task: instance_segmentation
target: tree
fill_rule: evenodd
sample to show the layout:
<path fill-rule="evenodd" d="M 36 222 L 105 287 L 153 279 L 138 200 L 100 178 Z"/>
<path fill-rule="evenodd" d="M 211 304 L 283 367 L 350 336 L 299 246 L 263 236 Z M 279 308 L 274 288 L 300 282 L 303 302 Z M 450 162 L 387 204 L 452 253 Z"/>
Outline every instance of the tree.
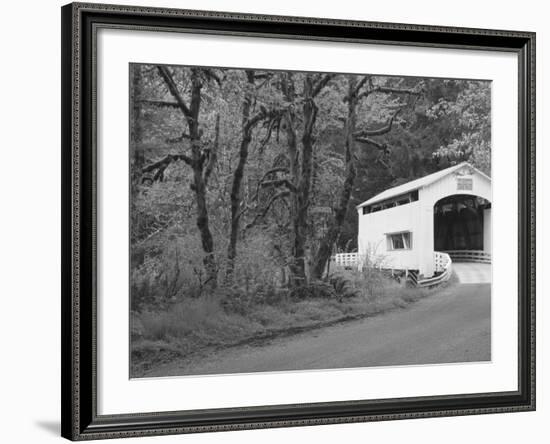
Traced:
<path fill-rule="evenodd" d="M 211 69 L 194 68 L 190 69 L 190 84 L 189 103 L 187 103 L 179 89 L 170 68 L 159 64 L 157 69 L 169 92 L 176 102 L 163 102 L 161 106 L 177 107 L 181 112 L 188 128 L 188 133 L 182 132 L 181 141 L 188 140 L 190 155 L 186 152 L 170 154 L 161 160 L 142 169 L 144 173 L 156 171 L 153 180 L 162 180 L 166 169 L 172 162 L 182 161 L 191 167 L 193 175 L 191 187 L 195 194 L 197 213 L 196 224 L 201 236 L 202 247 L 205 254 L 203 261 L 207 275 L 207 282 L 210 287 L 215 288 L 217 284 L 217 267 L 214 255 L 214 243 L 209 224 L 209 217 L 206 199 L 206 191 L 208 180 L 212 172 L 216 159 L 218 145 L 217 136 L 214 145 L 207 144 L 203 145 L 201 139 L 203 133 L 199 124 L 201 101 L 201 90 L 205 80 L 213 79 L 220 83 L 219 79 Z M 216 125 L 219 133 L 219 119 Z"/>
<path fill-rule="evenodd" d="M 448 115 L 455 121 L 456 133 L 451 142 L 441 146 L 433 155 L 438 158 L 444 158 L 451 164 L 467 161 L 490 176 L 491 172 L 490 164 L 491 160 L 490 119 L 491 91 L 489 82 L 469 81 L 460 92 L 455 101 L 440 100 L 429 110 L 430 116 L 434 120 Z"/>
<path fill-rule="evenodd" d="M 246 77 L 246 83 L 242 108 L 241 137 L 238 160 L 237 166 L 234 171 L 230 197 L 231 215 L 229 242 L 227 251 L 226 282 L 231 283 L 233 278 L 234 268 L 234 263 L 237 253 L 237 241 L 239 233 L 240 219 L 244 212 L 242 208 L 242 184 L 245 166 L 249 155 L 249 147 L 252 140 L 252 135 L 253 131 L 259 124 L 262 120 L 274 115 L 268 111 L 263 106 L 255 115 L 251 116 L 251 112 L 252 104 L 256 94 L 256 81 L 263 79 L 270 74 L 257 74 L 252 70 L 246 70 L 244 73 Z"/>
<path fill-rule="evenodd" d="M 344 126 L 345 160 L 345 178 L 341 190 L 338 204 L 334 210 L 332 219 L 328 230 L 321 241 L 314 260 L 313 275 L 317 278 L 321 278 L 331 255 L 333 247 L 342 229 L 357 174 L 356 162 L 357 156 L 355 149 L 356 142 L 375 147 L 381 154 L 377 161 L 385 168 L 389 170 L 390 166 L 386 158 L 390 152 L 388 145 L 373 138 L 387 134 L 391 131 L 396 118 L 406 104 L 398 101 L 396 107 L 385 124 L 377 128 L 368 128 L 356 129 L 357 121 L 357 108 L 360 101 L 373 94 L 417 96 L 420 94 L 420 85 L 416 85 L 416 88 L 401 88 L 374 84 L 372 76 L 364 76 L 359 82 L 354 74 L 347 76 L 348 84 L 347 95 L 343 98 L 347 105 L 347 116 Z"/>
<path fill-rule="evenodd" d="M 274 187 L 282 189 L 269 200 L 268 207 L 277 199 L 289 197 L 291 202 L 290 210 L 293 232 L 292 261 L 290 261 L 291 283 L 292 287 L 298 287 L 307 283 L 306 267 L 306 248 L 308 240 L 308 211 L 310 204 L 310 193 L 312 181 L 312 172 L 315 140 L 314 131 L 318 113 L 318 108 L 315 99 L 327 85 L 334 76 L 330 74 L 302 74 L 302 90 L 301 95 L 297 95 L 294 72 L 283 73 L 280 79 L 281 89 L 286 100 L 289 105 L 283 115 L 284 129 L 286 133 L 287 151 L 286 158 L 288 167 L 273 168 L 267 173 L 272 174 L 283 173 L 283 177 L 271 179 L 262 183 L 262 187 Z M 298 142 L 299 120 L 302 120 L 300 144 Z M 301 119 L 297 116 L 296 108 L 301 109 Z"/>

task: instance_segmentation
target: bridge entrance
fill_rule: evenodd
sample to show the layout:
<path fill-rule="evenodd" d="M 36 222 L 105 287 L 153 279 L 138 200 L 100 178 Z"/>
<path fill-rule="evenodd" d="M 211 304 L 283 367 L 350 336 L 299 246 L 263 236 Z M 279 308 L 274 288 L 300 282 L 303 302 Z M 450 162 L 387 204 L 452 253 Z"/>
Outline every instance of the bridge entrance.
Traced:
<path fill-rule="evenodd" d="M 490 202 L 479 196 L 458 194 L 445 197 L 434 204 L 434 247 L 435 251 L 451 252 L 456 251 L 476 251 L 490 253 L 490 216 L 491 206 Z"/>

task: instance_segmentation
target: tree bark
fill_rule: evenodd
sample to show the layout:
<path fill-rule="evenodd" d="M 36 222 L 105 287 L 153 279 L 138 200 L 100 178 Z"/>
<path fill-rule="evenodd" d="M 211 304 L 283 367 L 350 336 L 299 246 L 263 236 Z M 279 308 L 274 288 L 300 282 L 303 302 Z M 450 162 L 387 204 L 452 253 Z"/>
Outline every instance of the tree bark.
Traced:
<path fill-rule="evenodd" d="M 289 265 L 290 276 L 289 277 L 289 282 L 292 287 L 297 287 L 305 284 L 306 277 L 304 264 L 305 242 L 305 234 L 300 231 L 300 222 L 297 220 L 300 206 L 298 197 L 299 191 L 297 190 L 290 195 L 290 217 L 292 222 L 293 232 L 292 256 Z M 300 181 L 301 172 L 296 129 L 296 118 L 293 108 L 289 108 L 284 115 L 284 125 L 287 141 L 290 181 L 297 187 Z M 293 73 L 286 73 L 282 82 L 284 96 L 289 103 L 292 103 L 296 97 Z"/>
<path fill-rule="evenodd" d="M 293 277 L 296 285 L 307 284 L 306 261 L 306 249 L 308 237 L 308 212 L 310 201 L 310 192 L 312 173 L 314 139 L 313 132 L 317 115 L 317 107 L 314 101 L 314 83 L 311 75 L 306 75 L 304 82 L 304 97 L 303 112 L 304 126 L 301 141 L 301 162 L 300 175 L 296 179 L 297 186 L 296 193 L 296 212 L 293 223 L 294 230 L 293 262 L 292 267 Z"/>
<path fill-rule="evenodd" d="M 241 190 L 245 166 L 248 158 L 249 146 L 252 139 L 252 133 L 253 127 L 250 123 L 250 114 L 253 98 L 252 88 L 254 85 L 254 71 L 248 70 L 246 73 L 248 87 L 245 94 L 242 111 L 242 137 L 240 145 L 238 163 L 233 175 L 233 179 L 230 197 L 231 199 L 231 218 L 229 242 L 227 252 L 227 260 L 225 278 L 227 283 L 232 283 L 237 252 L 237 244 L 240 222 Z"/>
<path fill-rule="evenodd" d="M 348 81 L 348 115 L 346 120 L 344 133 L 345 141 L 345 159 L 346 167 L 344 184 L 339 199 L 338 205 L 335 210 L 330 226 L 321 242 L 314 261 L 313 272 L 313 276 L 318 279 L 321 279 L 331 255 L 332 255 L 332 249 L 342 228 L 351 196 L 356 176 L 354 137 L 356 122 L 356 108 L 358 100 L 357 87 L 357 82 L 354 76 L 349 76 Z"/>
<path fill-rule="evenodd" d="M 139 98 L 143 87 L 143 77 L 140 65 L 132 65 L 132 87 L 131 91 L 132 95 L 132 122 L 131 129 L 132 151 L 132 170 L 135 176 L 136 174 L 138 179 L 133 181 L 136 183 L 139 182 L 139 177 L 141 174 L 141 170 L 144 164 L 144 158 L 143 151 L 139 145 L 142 143 L 143 132 L 141 119 L 142 109 L 142 104 Z"/>
<path fill-rule="evenodd" d="M 190 165 L 193 172 L 193 181 L 191 187 L 195 194 L 195 199 L 197 207 L 197 217 L 196 224 L 201 237 L 201 242 L 204 254 L 203 262 L 207 276 L 205 284 L 206 288 L 214 289 L 217 285 L 217 267 L 214 252 L 214 243 L 209 224 L 209 217 L 207 205 L 207 190 L 205 176 L 205 165 L 206 157 L 201 148 L 199 120 L 200 114 L 202 81 L 199 68 L 191 69 L 191 94 L 189 106 L 186 104 L 168 68 L 164 66 L 158 66 L 158 71 L 165 82 L 170 93 L 176 101 L 186 120 L 189 132 L 189 138 L 191 146 L 191 160 Z"/>
<path fill-rule="evenodd" d="M 130 202 L 131 209 L 130 214 L 132 215 L 131 222 L 132 227 L 131 232 L 132 239 L 136 234 L 137 226 L 136 220 L 137 214 L 136 209 L 136 205 L 138 194 L 138 186 L 141 176 L 141 171 L 145 162 L 143 150 L 141 145 L 143 136 L 143 131 L 141 119 L 142 113 L 142 105 L 139 100 L 143 84 L 141 65 L 134 64 L 131 68 L 131 117 L 130 136 L 131 140 L 130 149 L 130 160 L 131 164 L 130 171 L 130 193 L 131 197 Z"/>
<path fill-rule="evenodd" d="M 203 261 L 207 274 L 207 285 L 211 288 L 217 287 L 217 268 L 214 253 L 214 244 L 209 225 L 209 218 L 206 197 L 206 187 L 204 175 L 204 163 L 201 150 L 200 141 L 199 117 L 200 111 L 202 81 L 200 78 L 200 73 L 198 69 L 192 69 L 191 80 L 192 86 L 188 120 L 189 133 L 191 140 L 191 146 L 193 162 L 193 182 L 196 199 L 197 209 L 197 226 L 201 235 L 201 241 L 205 256 Z"/>

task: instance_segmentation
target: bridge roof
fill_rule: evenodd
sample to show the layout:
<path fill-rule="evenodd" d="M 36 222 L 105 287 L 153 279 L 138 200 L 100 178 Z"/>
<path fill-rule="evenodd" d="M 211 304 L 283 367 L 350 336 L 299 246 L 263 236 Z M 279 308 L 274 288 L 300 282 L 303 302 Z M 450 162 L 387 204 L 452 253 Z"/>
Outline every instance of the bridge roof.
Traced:
<path fill-rule="evenodd" d="M 472 168 L 476 172 L 490 181 L 492 179 L 471 165 L 467 162 L 463 162 L 453 166 L 439 171 L 423 177 L 397 186 L 386 190 L 378 194 L 357 206 L 356 208 L 359 208 L 404 194 L 416 190 L 423 188 L 431 184 L 456 171 L 465 166 Z"/>

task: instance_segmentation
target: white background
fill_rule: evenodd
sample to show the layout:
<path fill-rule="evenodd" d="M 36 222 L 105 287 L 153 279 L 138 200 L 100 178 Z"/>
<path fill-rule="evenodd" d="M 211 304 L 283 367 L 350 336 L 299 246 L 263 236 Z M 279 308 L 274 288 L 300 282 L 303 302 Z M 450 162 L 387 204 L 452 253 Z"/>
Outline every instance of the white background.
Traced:
<path fill-rule="evenodd" d="M 0 107 L 2 115 L 2 157 L 0 165 L 0 199 L 2 210 L 0 221 L 1 281 L 2 308 L 0 312 L 1 346 L 0 395 L 2 410 L 2 441 L 40 443 L 58 440 L 60 400 L 59 389 L 59 323 L 60 224 L 59 139 L 59 8 L 62 3 L 57 1 L 14 2 L 4 4 L 1 46 L 2 56 Z M 483 2 L 466 0 L 452 3 L 430 1 L 357 2 L 346 0 L 335 2 L 313 2 L 285 0 L 263 3 L 242 0 L 220 1 L 173 1 L 153 2 L 158 6 L 165 6 L 280 14 L 307 15 L 385 21 L 529 30 L 538 32 L 538 185 L 538 225 L 539 253 L 537 267 L 539 272 L 538 299 L 538 411 L 533 413 L 510 414 L 269 430 L 141 439 L 140 442 L 237 443 L 274 442 L 363 442 L 367 441 L 440 443 L 487 442 L 511 443 L 526 439 L 541 443 L 550 417 L 550 393 L 544 379 L 546 360 L 541 351 L 546 344 L 549 330 L 540 320 L 549 317 L 548 304 L 544 304 L 543 257 L 541 253 L 548 238 L 540 229 L 548 218 L 548 205 L 543 205 L 542 197 L 548 190 L 549 179 L 543 177 L 545 158 L 543 151 L 544 110 L 550 103 L 542 72 L 550 43 L 544 30 L 550 18 L 542 2 L 530 1 L 516 2 L 497 1 Z M 118 1 L 122 3 L 152 5 L 152 1 Z"/>
<path fill-rule="evenodd" d="M 517 294 L 509 290 L 517 287 L 517 244 L 508 245 L 509 233 L 517 232 L 517 215 L 508 209 L 517 207 L 517 156 L 509 155 L 517 151 L 517 56 L 510 53 L 412 48 L 267 39 L 111 30 L 98 30 L 98 161 L 100 171 L 98 209 L 98 381 L 98 413 L 103 414 L 314 402 L 517 390 Z M 498 277 L 493 284 L 491 335 L 492 343 L 492 362 L 437 365 L 299 372 L 274 372 L 239 375 L 128 380 L 128 331 L 129 291 L 127 274 L 120 271 L 128 269 L 128 161 L 128 63 L 134 61 L 198 65 L 241 66 L 350 72 L 372 72 L 408 75 L 492 79 L 492 143 L 495 148 L 492 156 L 493 210 L 494 226 L 493 273 Z"/>

